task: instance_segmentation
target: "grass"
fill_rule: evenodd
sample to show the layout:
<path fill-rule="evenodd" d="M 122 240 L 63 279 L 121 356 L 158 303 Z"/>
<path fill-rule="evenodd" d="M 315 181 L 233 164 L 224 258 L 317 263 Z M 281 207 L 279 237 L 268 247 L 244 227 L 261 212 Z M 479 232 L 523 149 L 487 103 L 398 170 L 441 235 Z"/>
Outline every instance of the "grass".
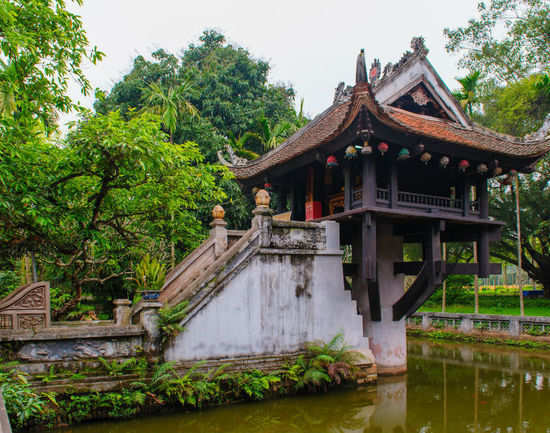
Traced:
<path fill-rule="evenodd" d="M 486 314 L 509 315 L 520 315 L 519 300 L 518 296 L 484 294 L 480 294 L 479 299 L 479 314 Z M 474 294 L 460 295 L 456 300 L 448 300 L 446 308 L 446 312 L 453 313 L 474 313 Z M 532 316 L 550 316 L 550 299 L 540 299 L 524 298 L 525 315 Z M 441 298 L 437 299 L 429 299 L 422 307 L 419 311 L 426 312 L 441 312 Z"/>

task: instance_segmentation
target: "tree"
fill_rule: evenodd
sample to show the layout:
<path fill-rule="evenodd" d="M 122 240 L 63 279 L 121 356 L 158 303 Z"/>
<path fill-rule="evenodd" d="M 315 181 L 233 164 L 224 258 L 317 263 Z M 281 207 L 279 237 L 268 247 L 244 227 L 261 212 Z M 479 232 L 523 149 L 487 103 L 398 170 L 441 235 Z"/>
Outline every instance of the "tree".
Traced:
<path fill-rule="evenodd" d="M 545 292 L 545 297 L 550 297 L 550 209 L 548 205 L 550 198 L 550 157 L 546 156 L 539 164 L 536 173 L 523 175 L 519 183 L 522 239 L 522 266 L 529 276 L 542 284 Z M 517 233 L 515 229 L 515 200 L 513 192 L 506 186 L 495 186 L 492 190 L 491 213 L 498 219 L 507 223 L 502 232 L 502 239 L 492 251 L 492 255 L 513 264 L 517 262 Z"/>
<path fill-rule="evenodd" d="M 478 116 L 476 120 L 488 127 L 504 133 L 516 136 L 523 136 L 539 129 L 550 110 L 550 86 L 547 87 L 545 80 L 546 74 L 535 74 L 508 85 L 495 88 L 492 92 L 482 98 L 484 112 L 483 116 Z"/>
<path fill-rule="evenodd" d="M 463 88 L 453 93 L 455 97 L 461 104 L 466 113 L 471 117 L 472 117 L 474 107 L 479 104 L 479 80 L 481 75 L 479 71 L 474 71 L 462 78 L 456 78 Z"/>
<path fill-rule="evenodd" d="M 20 250 L 39 251 L 40 260 L 67 283 L 68 289 L 72 291 L 71 308 L 81 298 L 84 288 L 93 288 L 94 295 L 101 297 L 101 287 L 109 283 L 108 297 L 124 293 L 124 276 L 130 275 L 132 267 L 147 251 L 157 256 L 163 254 L 170 242 L 176 242 L 181 252 L 195 247 L 207 233 L 195 216 L 198 211 L 223 201 L 225 195 L 216 184 L 219 177 L 228 178 L 230 173 L 220 166 L 207 165 L 196 144 L 189 142 L 176 146 L 170 144 L 161 130 L 159 117 L 144 113 L 126 121 L 118 112 L 84 118 L 62 146 L 52 144 L 33 149 L 10 163 L 33 168 L 29 173 L 2 187 L 0 205 L 0 255 L 13 257 Z"/>
<path fill-rule="evenodd" d="M 550 3 L 546 0 L 491 0 L 487 3 L 480 0 L 477 7 L 479 14 L 477 18 L 469 20 L 466 26 L 455 29 L 445 28 L 444 33 L 447 38 L 446 48 L 448 52 L 463 54 L 458 65 L 472 71 L 480 71 L 488 78 L 494 78 L 501 83 L 509 83 L 525 77 L 534 72 L 548 71 L 550 59 Z"/>
<path fill-rule="evenodd" d="M 288 121 L 281 121 L 272 126 L 268 120 L 264 116 L 258 120 L 260 132 L 258 135 L 266 152 L 275 148 L 294 132 L 296 131 L 296 126 L 292 123 Z"/>
<path fill-rule="evenodd" d="M 103 54 L 95 48 L 88 49 L 88 42 L 79 17 L 67 10 L 63 0 L 47 0 L 30 2 L 22 0 L 5 0 L 0 3 L 0 51 L 2 59 L 0 66 L 0 88 L 2 100 L 1 120 L 4 134 L 15 134 L 16 139 L 25 139 L 29 133 L 35 134 L 39 130 L 50 131 L 56 127 L 51 121 L 57 111 L 67 112 L 76 107 L 66 94 L 70 77 L 79 83 L 83 94 L 89 93 L 90 85 L 82 70 L 82 61 L 87 59 L 94 63 L 102 58 Z M 83 0 L 74 0 L 79 6 Z"/>
<path fill-rule="evenodd" d="M 165 89 L 158 83 L 152 83 L 143 91 L 143 98 L 149 110 L 161 116 L 163 126 L 168 130 L 171 145 L 174 144 L 174 137 L 179 117 L 183 114 L 188 114 L 194 117 L 197 115 L 197 109 L 187 100 L 186 96 L 190 89 L 191 85 L 188 80 L 176 85 L 171 85 Z"/>

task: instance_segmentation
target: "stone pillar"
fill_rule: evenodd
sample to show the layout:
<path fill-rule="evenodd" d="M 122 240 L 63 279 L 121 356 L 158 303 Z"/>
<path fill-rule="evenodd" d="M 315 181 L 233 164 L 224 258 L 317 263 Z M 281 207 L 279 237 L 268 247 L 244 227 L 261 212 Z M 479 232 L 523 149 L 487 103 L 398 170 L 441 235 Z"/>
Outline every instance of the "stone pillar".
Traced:
<path fill-rule="evenodd" d="M 513 336 L 520 336 L 521 334 L 521 326 L 520 319 L 518 318 L 510 318 L 509 333 Z"/>
<path fill-rule="evenodd" d="M 134 308 L 133 315 L 138 317 L 138 323 L 142 326 L 146 333 L 144 340 L 144 350 L 146 354 L 151 355 L 158 354 L 160 347 L 160 332 L 158 322 L 158 310 L 164 305 L 160 302 L 156 301 L 141 300 Z"/>
<path fill-rule="evenodd" d="M 226 228 L 227 224 L 224 220 L 225 211 L 222 206 L 216 205 L 213 209 L 212 214 L 213 220 L 210 224 L 211 228 L 210 233 L 210 238 L 215 240 L 214 247 L 214 251 L 216 258 L 222 255 L 226 251 L 228 243 L 227 236 L 227 230 Z"/>
<path fill-rule="evenodd" d="M 115 306 L 113 313 L 115 325 L 120 327 L 129 326 L 131 323 L 131 311 L 130 304 L 131 306 L 131 301 L 127 299 L 116 299 L 112 302 Z"/>
<path fill-rule="evenodd" d="M 430 328 L 431 326 L 431 316 L 425 313 L 421 315 L 422 319 L 422 328 L 425 329 L 425 330 Z"/>
<path fill-rule="evenodd" d="M 394 262 L 399 262 L 403 260 L 403 245 L 402 238 L 393 235 L 393 228 L 391 224 L 379 223 L 377 229 L 377 278 L 379 286 L 381 313 L 381 321 L 372 321 L 367 314 L 364 327 L 369 340 L 370 347 L 375 357 L 379 375 L 391 375 L 405 373 L 407 368 L 406 320 L 393 321 L 393 304 L 404 295 L 403 274 L 394 275 Z"/>
<path fill-rule="evenodd" d="M 270 198 L 269 194 L 263 189 L 257 192 L 255 197 L 256 207 L 253 211 L 254 217 L 252 221 L 252 225 L 261 231 L 260 238 L 260 246 L 265 248 L 270 246 L 271 242 L 272 226 L 272 219 L 273 211 L 269 208 Z"/>

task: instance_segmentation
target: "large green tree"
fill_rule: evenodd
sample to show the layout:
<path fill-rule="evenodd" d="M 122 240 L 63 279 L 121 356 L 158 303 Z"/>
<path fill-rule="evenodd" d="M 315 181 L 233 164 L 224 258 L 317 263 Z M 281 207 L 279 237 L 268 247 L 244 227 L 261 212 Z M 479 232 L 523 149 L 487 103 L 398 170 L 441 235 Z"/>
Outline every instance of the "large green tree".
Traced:
<path fill-rule="evenodd" d="M 467 25 L 453 29 L 446 28 L 444 32 L 447 39 L 446 49 L 450 52 L 462 54 L 459 65 L 470 71 L 480 71 L 488 78 L 493 78 L 502 83 L 511 83 L 536 72 L 547 71 L 550 66 L 550 2 L 546 0 L 489 0 L 488 2 L 478 1 L 478 17 L 469 20 Z"/>
<path fill-rule="evenodd" d="M 73 292 L 72 305 L 80 299 L 83 289 L 93 284 L 95 296 L 101 292 L 101 285 L 114 278 L 119 282 L 111 288 L 110 296 L 124 287 L 123 277 L 130 274 L 134 263 L 147 252 L 163 256 L 171 242 L 175 242 L 181 254 L 197 245 L 206 233 L 195 214 L 224 200 L 225 195 L 217 185 L 217 178 L 230 176 L 227 170 L 218 165 L 206 164 L 196 144 L 189 142 L 175 146 L 170 144 L 161 130 L 158 116 L 143 114 L 126 121 L 117 111 L 105 115 L 96 115 L 83 120 L 62 146 L 50 144 L 34 147 L 12 163 L 29 172 L 12 183 L 2 186 L 0 205 L 0 254 L 16 255 L 21 251 L 38 251 L 41 262 L 51 265 Z"/>
<path fill-rule="evenodd" d="M 102 53 L 95 48 L 88 49 L 88 41 L 80 19 L 77 15 L 68 11 L 64 0 L 40 0 L 36 1 L 16 0 L 1 0 L 0 5 L 0 120 L 4 145 L 9 138 L 11 146 L 28 138 L 29 134 L 47 133 L 56 127 L 54 120 L 58 111 L 67 112 L 76 107 L 67 95 L 69 80 L 74 79 L 80 86 L 84 95 L 90 91 L 90 85 L 82 69 L 82 63 L 87 59 L 94 63 L 102 58 Z M 76 4 L 81 4 L 82 0 L 74 0 Z"/>
<path fill-rule="evenodd" d="M 106 97 L 95 104 L 96 110 L 103 113 L 118 109 L 126 116 L 130 107 L 139 110 L 145 105 L 144 95 L 151 84 L 158 82 L 163 89 L 188 83 L 190 88 L 186 95 L 186 100 L 196 107 L 200 115 L 200 120 L 181 119 L 178 123 L 174 135 L 174 142 L 196 141 L 209 161 L 215 162 L 217 151 L 222 149 L 229 137 L 240 137 L 249 132 L 261 134 L 262 130 L 258 119 L 266 118 L 272 126 L 284 120 L 296 124 L 297 116 L 294 109 L 294 91 L 290 86 L 274 85 L 268 82 L 269 64 L 265 61 L 254 59 L 248 51 L 243 48 L 226 43 L 224 36 L 217 32 L 209 30 L 204 32 L 198 44 L 192 44 L 184 50 L 181 59 L 162 50 L 153 53 L 151 62 L 140 56 L 135 59 L 132 71 L 116 84 Z M 252 150 L 263 151 L 260 141 Z M 299 119 L 303 124 L 304 118 L 303 114 Z"/>
<path fill-rule="evenodd" d="M 546 74 L 534 74 L 508 85 L 494 88 L 487 94 L 481 98 L 483 105 L 483 115 L 475 117 L 482 124 L 500 132 L 520 137 L 533 132 L 540 128 L 546 116 L 550 111 L 550 85 L 545 83 Z"/>

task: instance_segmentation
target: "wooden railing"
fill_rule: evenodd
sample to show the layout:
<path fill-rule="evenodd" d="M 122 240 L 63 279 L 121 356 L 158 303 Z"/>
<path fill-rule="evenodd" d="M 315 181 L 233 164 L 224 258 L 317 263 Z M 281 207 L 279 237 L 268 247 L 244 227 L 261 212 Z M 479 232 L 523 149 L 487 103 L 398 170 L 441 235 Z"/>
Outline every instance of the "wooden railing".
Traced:
<path fill-rule="evenodd" d="M 462 199 L 402 191 L 398 191 L 397 196 L 397 207 L 406 208 L 413 208 L 425 210 L 437 209 L 443 211 L 458 214 L 465 212 L 463 208 L 464 204 Z M 390 207 L 390 197 L 391 191 L 387 188 L 376 188 L 376 205 L 383 207 Z M 339 193 L 330 197 L 329 203 L 330 215 L 338 207 L 343 207 L 344 203 L 344 193 Z M 352 202 L 352 208 L 356 209 L 363 206 L 362 199 L 362 191 L 360 186 L 353 189 Z M 471 201 L 469 208 L 469 213 L 475 216 L 479 214 L 479 201 Z"/>
<path fill-rule="evenodd" d="M 406 205 L 407 207 L 424 208 L 443 208 L 447 210 L 451 210 L 462 211 L 463 207 L 463 202 L 462 200 L 445 197 L 416 193 L 399 191 L 397 196 L 399 205 Z"/>

